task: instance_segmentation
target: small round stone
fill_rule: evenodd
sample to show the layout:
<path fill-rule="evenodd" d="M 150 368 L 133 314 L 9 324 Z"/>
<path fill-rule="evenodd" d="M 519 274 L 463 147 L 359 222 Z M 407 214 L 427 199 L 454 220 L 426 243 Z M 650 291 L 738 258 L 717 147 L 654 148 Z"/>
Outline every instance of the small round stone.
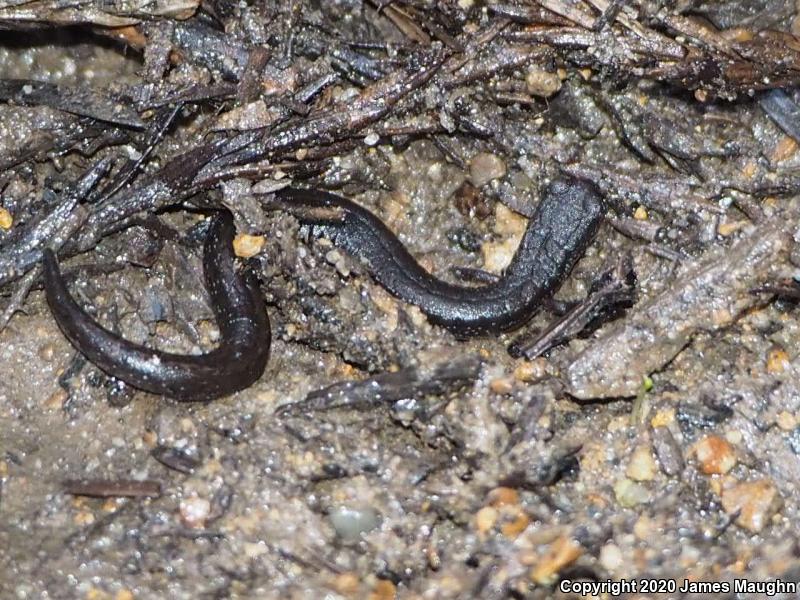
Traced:
<path fill-rule="evenodd" d="M 7 230 L 11 228 L 13 224 L 13 218 L 11 214 L 6 208 L 0 207 L 0 228 Z"/>
<path fill-rule="evenodd" d="M 526 90 L 530 95 L 542 97 L 550 97 L 560 90 L 562 83 L 557 73 L 554 73 L 539 69 L 531 68 L 526 75 Z"/>
<path fill-rule="evenodd" d="M 615 496 L 620 505 L 626 508 L 630 508 L 640 504 L 646 503 L 650 501 L 650 493 L 644 486 L 628 478 L 622 478 L 614 486 Z"/>
<path fill-rule="evenodd" d="M 737 461 L 736 453 L 732 445 L 725 439 L 714 435 L 703 438 L 694 445 L 693 450 L 697 458 L 700 468 L 703 473 L 708 475 L 715 474 L 723 474 L 729 472 L 735 465 Z"/>
<path fill-rule="evenodd" d="M 179 507 L 181 520 L 186 527 L 197 529 L 204 528 L 211 511 L 211 506 L 210 501 L 204 498 L 194 496 L 189 498 L 182 500 Z"/>
<path fill-rule="evenodd" d="M 657 466 L 649 447 L 644 445 L 640 445 L 634 451 L 632 455 L 625 474 L 631 479 L 635 481 L 650 481 L 654 479 L 657 471 Z"/>
<path fill-rule="evenodd" d="M 265 244 L 265 240 L 264 236 L 256 236 L 245 234 L 238 234 L 235 238 L 233 243 L 235 255 L 242 258 L 250 258 L 258 254 L 263 248 Z"/>
<path fill-rule="evenodd" d="M 502 158 L 494 154 L 482 152 L 474 155 L 469 165 L 471 182 L 478 188 L 493 180 L 503 177 L 506 173 L 506 165 Z"/>
<path fill-rule="evenodd" d="M 532 581 L 540 585 L 551 585 L 557 578 L 557 574 L 565 567 L 571 564 L 583 554 L 583 547 L 576 541 L 566 536 L 562 536 L 553 542 L 541 560 L 531 571 L 530 577 Z"/>
<path fill-rule="evenodd" d="M 361 507 L 357 508 L 348 506 L 337 506 L 330 511 L 329 519 L 335 530 L 342 540 L 346 542 L 355 542 L 360 540 L 362 535 L 376 528 L 380 522 L 380 517 L 376 511 L 370 507 Z"/>
<path fill-rule="evenodd" d="M 487 506 L 480 509 L 475 516 L 475 525 L 478 532 L 482 533 L 486 533 L 493 527 L 497 520 L 499 515 L 497 509 L 491 506 Z"/>
<path fill-rule="evenodd" d="M 736 521 L 737 525 L 754 533 L 758 533 L 764 529 L 772 518 L 782 507 L 783 501 L 778 490 L 770 479 L 762 479 L 756 481 L 741 483 L 722 491 L 721 502 L 724 510 L 729 514 L 738 514 Z"/>
<path fill-rule="evenodd" d="M 625 561 L 622 552 L 618 546 L 612 543 L 608 543 L 601 548 L 599 559 L 601 565 L 609 572 L 613 573 L 621 569 Z"/>

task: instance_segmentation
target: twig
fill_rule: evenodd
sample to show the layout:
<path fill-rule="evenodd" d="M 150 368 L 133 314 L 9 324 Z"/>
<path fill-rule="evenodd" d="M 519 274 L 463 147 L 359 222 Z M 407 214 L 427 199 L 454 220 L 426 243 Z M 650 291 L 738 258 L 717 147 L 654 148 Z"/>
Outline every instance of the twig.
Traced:
<path fill-rule="evenodd" d="M 278 410 L 279 414 L 293 413 L 299 410 L 308 411 L 319 411 L 337 408 L 360 408 L 407 399 L 433 395 L 444 395 L 455 391 L 473 383 L 479 375 L 481 360 L 476 356 L 471 355 L 426 367 L 411 367 L 395 372 L 384 373 L 361 381 L 347 381 L 334 384 L 308 394 L 304 401 L 284 405 Z"/>
<path fill-rule="evenodd" d="M 161 484 L 153 480 L 101 480 L 67 480 L 62 483 L 65 494 L 96 497 L 157 497 L 161 495 Z"/>
<path fill-rule="evenodd" d="M 630 256 L 626 256 L 611 270 L 603 274 L 593 286 L 587 298 L 578 304 L 560 319 L 550 325 L 542 332 L 531 339 L 526 335 L 515 340 L 508 348 L 509 354 L 514 357 L 524 357 L 530 361 L 554 347 L 568 341 L 579 334 L 591 324 L 598 325 L 597 321 L 612 316 L 624 307 L 632 306 L 635 298 L 635 277 Z"/>

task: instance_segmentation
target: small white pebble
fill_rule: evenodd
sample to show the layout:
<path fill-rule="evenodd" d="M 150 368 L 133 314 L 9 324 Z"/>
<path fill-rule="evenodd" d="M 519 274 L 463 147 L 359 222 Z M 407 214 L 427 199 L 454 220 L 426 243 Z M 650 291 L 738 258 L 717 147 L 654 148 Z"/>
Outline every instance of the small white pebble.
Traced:
<path fill-rule="evenodd" d="M 622 552 L 618 546 L 612 543 L 609 543 L 601 548 L 599 559 L 602 566 L 608 571 L 612 573 L 619 571 L 624 563 L 624 558 Z"/>
<path fill-rule="evenodd" d="M 628 508 L 644 503 L 649 502 L 650 498 L 649 491 L 642 485 L 627 478 L 623 478 L 614 485 L 614 490 L 616 498 L 621 506 Z"/>
<path fill-rule="evenodd" d="M 429 180 L 436 183 L 440 183 L 443 179 L 442 166 L 440 162 L 434 162 L 428 167 L 427 172 L 427 176 Z"/>
<path fill-rule="evenodd" d="M 625 474 L 631 479 L 635 481 L 650 481 L 654 479 L 657 469 L 656 464 L 649 447 L 645 445 L 640 445 L 634 451 L 631 457 Z"/>
<path fill-rule="evenodd" d="M 211 507 L 210 503 L 206 498 L 192 497 L 181 501 L 180 506 L 180 514 L 182 522 L 188 527 L 195 528 L 200 528 L 204 527 L 210 513 Z"/>

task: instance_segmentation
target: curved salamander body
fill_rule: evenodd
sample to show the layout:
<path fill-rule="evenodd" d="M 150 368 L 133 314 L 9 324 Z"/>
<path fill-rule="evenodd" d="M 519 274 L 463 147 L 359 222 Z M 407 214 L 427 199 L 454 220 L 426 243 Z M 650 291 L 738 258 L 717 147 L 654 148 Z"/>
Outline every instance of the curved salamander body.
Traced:
<path fill-rule="evenodd" d="M 199 355 L 185 355 L 161 352 L 125 340 L 101 326 L 77 305 L 67 289 L 55 256 L 50 250 L 46 250 L 43 258 L 44 280 L 47 300 L 53 315 L 62 331 L 76 349 L 105 372 L 137 388 L 183 401 L 206 401 L 218 398 L 248 387 L 262 375 L 268 359 L 270 346 L 270 325 L 256 281 L 236 273 L 232 243 L 235 231 L 231 215 L 223 211 L 212 220 L 204 246 L 204 277 L 220 333 L 220 344 L 215 350 Z"/>
<path fill-rule="evenodd" d="M 395 296 L 420 308 L 432 322 L 442 326 L 461 337 L 489 334 L 514 329 L 528 321 L 537 311 L 542 300 L 554 292 L 593 238 L 602 220 L 605 209 L 602 198 L 590 182 L 567 178 L 554 181 L 548 188 L 529 223 L 519 247 L 504 274 L 497 282 L 480 287 L 459 286 L 437 279 L 421 267 L 392 232 L 371 212 L 342 197 L 322 191 L 285 188 L 275 193 L 279 205 L 293 214 L 302 222 L 312 226 L 314 235 L 327 237 L 335 244 L 363 260 L 373 277 Z"/>

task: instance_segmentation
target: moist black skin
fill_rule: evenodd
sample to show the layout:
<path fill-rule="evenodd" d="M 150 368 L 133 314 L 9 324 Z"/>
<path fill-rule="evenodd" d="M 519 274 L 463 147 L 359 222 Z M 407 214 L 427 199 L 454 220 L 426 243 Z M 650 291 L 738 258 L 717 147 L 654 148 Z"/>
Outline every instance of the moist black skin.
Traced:
<path fill-rule="evenodd" d="M 52 313 L 62 331 L 79 352 L 108 374 L 134 387 L 181 401 L 210 401 L 246 388 L 259 379 L 265 369 L 270 349 L 270 324 L 257 283 L 251 275 L 243 276 L 235 271 L 233 244 L 235 229 L 230 212 L 221 212 L 213 218 L 204 245 L 204 277 L 220 333 L 220 343 L 216 349 L 201 355 L 185 355 L 162 352 L 129 342 L 101 326 L 76 304 L 68 290 L 53 252 L 47 249 L 43 256 L 43 269 L 46 297 Z"/>
<path fill-rule="evenodd" d="M 276 204 L 295 215 L 302 223 L 312 226 L 313 235 L 327 238 L 364 262 L 372 276 L 392 294 L 404 301 L 418 306 L 431 322 L 444 327 L 461 338 L 492 334 L 515 329 L 527 322 L 538 310 L 543 299 L 554 293 L 593 238 L 602 220 L 605 210 L 602 197 L 593 185 L 587 181 L 564 177 L 550 184 L 529 223 L 520 245 L 504 274 L 497 282 L 480 287 L 458 286 L 435 278 L 421 267 L 392 232 L 371 212 L 342 197 L 324 191 L 285 188 L 275 193 Z"/>

